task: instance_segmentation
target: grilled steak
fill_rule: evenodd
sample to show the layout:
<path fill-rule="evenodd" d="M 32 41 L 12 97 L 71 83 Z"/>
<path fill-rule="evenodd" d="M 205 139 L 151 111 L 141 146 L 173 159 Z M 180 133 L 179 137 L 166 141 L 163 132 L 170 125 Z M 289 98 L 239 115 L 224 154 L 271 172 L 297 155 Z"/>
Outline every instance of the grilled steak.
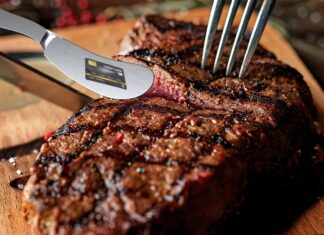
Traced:
<path fill-rule="evenodd" d="M 237 207 L 244 198 L 244 192 L 250 176 L 263 173 L 276 174 L 297 164 L 300 157 L 310 146 L 309 140 L 312 133 L 312 114 L 313 106 L 310 93 L 300 74 L 292 68 L 276 60 L 274 55 L 259 47 L 244 78 L 237 78 L 239 63 L 230 77 L 224 77 L 224 62 L 216 75 L 210 72 L 212 61 L 208 61 L 207 70 L 199 69 L 203 35 L 206 27 L 167 19 L 157 16 L 148 16 L 136 24 L 135 28 L 123 42 L 124 48 L 137 49 L 115 59 L 139 63 L 152 68 L 156 78 L 153 87 L 145 97 L 132 100 L 118 101 L 102 98 L 91 103 L 75 114 L 43 145 L 34 165 L 31 177 L 24 191 L 24 206 L 29 224 L 40 234 L 90 234 L 101 235 L 150 234 L 154 235 L 211 234 L 214 225 L 222 222 L 230 212 Z M 225 51 L 225 59 L 230 51 L 229 44 Z"/>

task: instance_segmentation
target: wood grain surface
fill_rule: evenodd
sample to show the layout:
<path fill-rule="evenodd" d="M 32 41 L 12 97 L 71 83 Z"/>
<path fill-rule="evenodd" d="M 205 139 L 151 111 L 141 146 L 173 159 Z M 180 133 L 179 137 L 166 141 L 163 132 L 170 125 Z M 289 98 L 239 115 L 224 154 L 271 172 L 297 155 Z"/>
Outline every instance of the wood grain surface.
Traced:
<path fill-rule="evenodd" d="M 16 170 L 20 169 L 25 174 L 32 164 L 36 154 L 18 153 L 34 147 L 27 146 L 20 148 L 15 148 L 16 145 L 22 145 L 40 137 L 46 132 L 53 131 L 66 121 L 72 112 L 43 100 L 23 108 L 0 113 L 0 152 L 0 157 L 9 157 L 9 155 L 19 155 L 16 166 L 14 166 L 7 161 L 0 162 L 0 235 L 30 235 L 28 227 L 23 218 L 21 203 L 21 193 L 11 188 L 8 182 L 17 176 Z M 299 187 L 289 190 L 274 186 L 270 182 L 261 193 L 250 196 L 249 201 L 243 210 L 243 215 L 236 218 L 227 226 L 232 228 L 236 226 L 241 234 L 257 234 L 324 235 L 324 201 L 322 190 L 314 190 L 322 187 L 315 182 L 324 174 L 310 174 L 311 184 L 303 178 Z M 118 52 L 118 44 L 121 39 L 133 25 L 134 20 L 120 20 L 108 23 L 57 30 L 56 32 L 71 41 L 89 50 L 104 56 L 110 57 Z M 319 123 L 324 127 L 324 93 L 311 74 L 288 43 L 268 24 L 260 43 L 269 50 L 275 53 L 279 59 L 298 69 L 303 75 L 305 80 L 310 87 L 319 116 Z M 0 38 L 0 51 L 10 52 L 17 51 L 40 51 L 41 47 L 31 40 L 18 36 L 9 36 Z M 209 9 L 197 9 L 187 12 L 169 14 L 169 16 L 179 19 L 201 23 L 208 22 Z M 238 232 L 227 228 L 223 234 L 233 234 Z M 73 86 L 88 94 L 85 89 L 73 84 Z M 242 12 L 240 11 L 235 21 L 237 23 Z M 225 11 L 220 23 L 224 23 Z M 265 200 L 255 199 L 265 196 Z M 90 92 L 92 97 L 97 96 Z"/>

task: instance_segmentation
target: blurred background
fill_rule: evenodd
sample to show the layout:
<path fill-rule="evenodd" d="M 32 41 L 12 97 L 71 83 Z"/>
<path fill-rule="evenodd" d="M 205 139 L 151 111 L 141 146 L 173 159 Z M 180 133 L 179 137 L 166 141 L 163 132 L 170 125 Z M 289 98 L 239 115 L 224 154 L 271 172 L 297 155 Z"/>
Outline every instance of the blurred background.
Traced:
<path fill-rule="evenodd" d="M 174 11 L 186 11 L 193 8 L 210 6 L 213 0 L 99 0 L 0 0 L 0 8 L 7 10 L 31 19 L 39 23 L 48 28 L 59 27 L 68 27 L 85 24 L 105 22 L 123 18 L 131 18 L 150 13 L 160 13 Z M 290 41 L 323 88 L 324 86 L 324 0 L 278 0 L 276 7 L 273 13 L 272 21 L 275 27 Z M 0 35 L 8 34 L 8 32 L 0 31 Z"/>

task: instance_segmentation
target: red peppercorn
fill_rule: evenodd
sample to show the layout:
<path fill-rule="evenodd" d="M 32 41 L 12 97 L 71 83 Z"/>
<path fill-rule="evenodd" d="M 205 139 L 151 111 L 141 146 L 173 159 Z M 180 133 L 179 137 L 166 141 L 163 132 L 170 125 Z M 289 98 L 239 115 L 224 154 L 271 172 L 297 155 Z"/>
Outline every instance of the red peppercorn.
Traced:
<path fill-rule="evenodd" d="M 123 141 L 124 136 L 120 133 L 118 133 L 117 135 L 116 133 L 115 140 L 115 144 L 121 144 Z"/>
<path fill-rule="evenodd" d="M 199 175 L 199 179 L 204 180 L 209 178 L 214 174 L 212 172 L 208 171 L 202 171 L 204 172 L 200 172 Z"/>
<path fill-rule="evenodd" d="M 181 118 L 181 116 L 179 115 L 174 115 L 170 117 L 174 120 L 182 119 Z"/>
<path fill-rule="evenodd" d="M 219 160 L 217 161 L 223 161 L 226 157 L 224 150 L 224 147 L 220 146 L 221 145 L 217 145 L 213 148 L 212 155 L 213 157 L 217 159 Z"/>
<path fill-rule="evenodd" d="M 179 103 L 183 103 L 187 100 L 183 97 L 181 97 L 178 99 Z"/>
<path fill-rule="evenodd" d="M 179 41 L 177 37 L 173 35 L 171 35 L 167 38 L 167 42 L 172 45 L 174 45 L 178 43 Z"/>
<path fill-rule="evenodd" d="M 47 132 L 45 133 L 44 134 L 44 140 L 47 141 L 48 141 L 50 137 L 52 137 L 53 134 L 51 132 Z"/>

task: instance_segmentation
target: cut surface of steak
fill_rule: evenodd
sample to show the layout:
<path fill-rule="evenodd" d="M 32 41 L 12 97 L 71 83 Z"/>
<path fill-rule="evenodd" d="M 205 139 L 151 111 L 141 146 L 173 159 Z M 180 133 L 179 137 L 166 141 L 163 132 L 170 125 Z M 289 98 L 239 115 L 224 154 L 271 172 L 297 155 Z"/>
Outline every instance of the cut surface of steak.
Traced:
<path fill-rule="evenodd" d="M 224 62 L 216 75 L 210 72 L 212 60 L 208 62 L 206 71 L 200 69 L 201 50 L 205 27 L 167 19 L 157 16 L 148 16 L 139 21 L 123 43 L 125 48 L 137 49 L 115 59 L 143 64 L 154 69 L 155 83 L 147 95 L 134 100 L 116 101 L 104 98 L 94 101 L 75 114 L 43 145 L 32 170 L 32 175 L 25 188 L 23 203 L 27 219 L 37 234 L 66 235 L 106 234 L 123 235 L 130 234 L 179 235 L 184 234 L 201 235 L 214 234 L 213 226 L 222 222 L 230 212 L 237 208 L 244 198 L 244 192 L 251 176 L 260 173 L 278 174 L 282 171 L 297 164 L 302 154 L 308 150 L 312 133 L 312 115 L 313 107 L 311 95 L 300 74 L 295 70 L 277 60 L 274 55 L 259 46 L 245 77 L 236 78 L 238 64 L 230 77 L 224 77 Z M 228 45 L 224 51 L 227 58 L 230 49 Z"/>

